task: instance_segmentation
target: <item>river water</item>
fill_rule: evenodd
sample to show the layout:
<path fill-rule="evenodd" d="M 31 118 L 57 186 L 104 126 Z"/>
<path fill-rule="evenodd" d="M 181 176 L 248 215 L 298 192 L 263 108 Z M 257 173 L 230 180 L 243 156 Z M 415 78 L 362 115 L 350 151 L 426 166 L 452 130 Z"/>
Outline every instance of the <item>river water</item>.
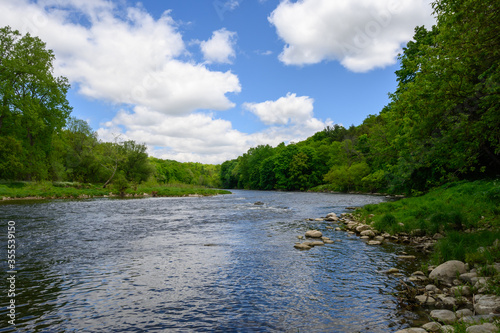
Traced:
<path fill-rule="evenodd" d="M 397 278 L 382 273 L 393 266 L 408 271 L 414 268 L 397 259 L 397 252 L 408 250 L 396 245 L 370 246 L 356 236 L 324 228 L 335 223 L 308 221 L 331 212 L 339 214 L 347 211 L 346 207 L 382 202 L 384 197 L 363 195 L 235 191 L 231 195 L 197 198 L 169 198 L 62 200 L 0 204 L 2 273 L 6 277 L 7 221 L 16 221 L 16 327 L 8 324 L 7 294 L 8 282 L 3 278 L 0 315 L 1 332 L 390 332 L 409 325 L 393 294 L 396 290 Z M 294 242 L 310 228 L 321 230 L 325 235 L 339 242 L 305 251 L 294 250 Z M 265 205 L 255 205 L 255 201 L 262 201 Z"/>

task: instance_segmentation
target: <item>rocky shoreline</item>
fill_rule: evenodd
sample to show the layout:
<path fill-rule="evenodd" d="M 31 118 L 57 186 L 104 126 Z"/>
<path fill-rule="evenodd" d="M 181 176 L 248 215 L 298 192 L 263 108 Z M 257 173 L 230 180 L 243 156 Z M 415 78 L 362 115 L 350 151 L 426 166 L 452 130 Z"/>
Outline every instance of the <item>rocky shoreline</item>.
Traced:
<path fill-rule="evenodd" d="M 500 275 L 500 263 L 479 268 L 453 259 L 436 267 L 429 266 L 426 272 L 420 271 L 413 272 L 410 277 L 406 277 L 396 268 L 392 268 L 384 273 L 402 277 L 400 281 L 406 288 L 404 301 L 410 307 L 425 311 L 429 321 L 421 326 L 400 330 L 395 333 L 455 332 L 455 327 L 461 325 L 466 333 L 500 333 L 500 296 L 488 293 L 496 282 L 490 277 L 485 275 Z M 344 213 L 339 217 L 333 212 L 323 218 L 309 219 L 318 222 L 335 222 L 335 225 L 327 225 L 326 228 L 358 235 L 362 239 L 366 240 L 367 244 L 375 246 L 390 242 L 407 244 L 424 253 L 430 253 L 434 245 L 443 235 L 436 234 L 432 237 L 423 235 L 418 232 L 411 234 L 402 233 L 394 235 L 377 231 L 370 225 L 356 220 L 355 216 L 350 213 Z M 301 250 L 308 250 L 315 246 L 335 243 L 330 238 L 326 237 L 318 230 L 308 230 L 304 236 L 297 236 L 299 240 L 306 239 L 306 241 L 295 243 L 294 248 Z M 400 259 L 415 259 L 415 256 L 401 254 Z M 500 247 L 500 240 L 496 240 L 492 247 Z"/>

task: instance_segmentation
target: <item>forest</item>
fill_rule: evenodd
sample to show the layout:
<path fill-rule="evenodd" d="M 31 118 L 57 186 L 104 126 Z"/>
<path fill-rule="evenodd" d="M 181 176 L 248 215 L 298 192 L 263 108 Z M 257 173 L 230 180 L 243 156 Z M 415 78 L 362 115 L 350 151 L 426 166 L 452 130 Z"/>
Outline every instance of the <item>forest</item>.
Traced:
<path fill-rule="evenodd" d="M 347 128 L 339 125 L 328 127 L 302 142 L 274 147 L 260 146 L 249 149 L 244 155 L 221 164 L 221 180 L 224 187 L 269 190 L 319 190 L 372 192 L 379 191 L 417 195 L 443 184 L 459 180 L 471 180 L 497 177 L 500 169 L 500 71 L 499 67 L 500 37 L 498 33 L 499 11 L 498 3 L 494 1 L 479 2 L 470 0 L 454 1 L 441 0 L 433 3 L 437 24 L 430 29 L 416 26 L 413 40 L 408 42 L 399 57 L 400 68 L 396 71 L 397 89 L 390 96 L 390 102 L 376 115 L 370 115 L 360 125 Z"/>
<path fill-rule="evenodd" d="M 378 114 L 369 116 L 359 125 L 346 128 L 340 125 L 330 126 L 301 142 L 288 144 L 282 143 L 275 147 L 264 145 L 251 148 L 243 155 L 218 165 L 205 165 L 198 163 L 182 163 L 148 156 L 145 144 L 115 138 L 114 142 L 103 142 L 86 122 L 71 116 L 72 109 L 66 97 L 70 86 L 67 78 L 53 76 L 54 55 L 39 38 L 4 27 L 0 29 L 0 179 L 24 181 L 66 181 L 107 185 L 114 182 L 136 185 L 148 181 L 163 184 L 181 183 L 214 187 L 268 190 L 296 190 L 382 192 L 418 195 L 434 187 L 457 180 L 471 180 L 497 177 L 500 169 L 500 74 L 499 63 L 500 37 L 498 33 L 499 9 L 496 1 L 440 0 L 433 3 L 437 24 L 431 28 L 416 27 L 414 39 L 408 42 L 399 56 L 400 68 L 396 71 L 397 89 L 390 94 L 390 102 Z"/>

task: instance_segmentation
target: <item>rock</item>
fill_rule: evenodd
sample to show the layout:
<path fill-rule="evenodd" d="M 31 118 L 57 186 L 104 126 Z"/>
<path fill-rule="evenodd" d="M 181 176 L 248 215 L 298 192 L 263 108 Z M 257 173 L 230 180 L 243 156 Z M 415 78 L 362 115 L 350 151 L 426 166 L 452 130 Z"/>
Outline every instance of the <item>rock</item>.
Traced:
<path fill-rule="evenodd" d="M 455 331 L 454 327 L 449 325 L 444 325 L 443 327 L 442 325 L 441 332 L 444 333 L 454 333 Z"/>
<path fill-rule="evenodd" d="M 324 243 L 327 244 L 332 244 L 335 242 L 332 240 L 324 240 Z"/>
<path fill-rule="evenodd" d="M 382 243 L 382 242 L 374 240 L 371 240 L 366 244 L 371 245 L 381 245 Z"/>
<path fill-rule="evenodd" d="M 399 273 L 399 269 L 395 268 L 391 268 L 388 270 L 384 272 L 387 274 Z"/>
<path fill-rule="evenodd" d="M 433 280 L 437 280 L 442 283 L 449 284 L 457 277 L 457 274 L 462 274 L 466 272 L 464 263 L 460 261 L 455 260 L 451 260 L 444 263 L 435 268 L 429 275 L 429 279 Z"/>
<path fill-rule="evenodd" d="M 437 292 L 439 290 L 435 285 L 429 284 L 430 285 L 426 285 L 425 290 L 429 292 Z"/>
<path fill-rule="evenodd" d="M 479 315 L 483 315 L 499 313 L 500 311 L 500 296 L 492 295 L 485 295 L 478 299 L 474 307 L 475 312 Z"/>
<path fill-rule="evenodd" d="M 359 225 L 361 226 L 357 226 L 356 229 L 357 232 L 360 233 L 367 230 L 371 230 L 371 227 L 367 225 Z"/>
<path fill-rule="evenodd" d="M 442 327 L 443 326 L 438 323 L 434 322 L 430 322 L 428 323 L 423 325 L 422 328 L 423 328 L 428 332 L 441 332 Z"/>
<path fill-rule="evenodd" d="M 322 218 L 315 218 L 314 221 L 320 222 L 325 220 Z"/>
<path fill-rule="evenodd" d="M 457 319 L 458 318 L 468 317 L 473 315 L 472 311 L 468 309 L 462 309 L 457 311 L 456 312 Z"/>
<path fill-rule="evenodd" d="M 382 236 L 377 236 L 373 238 L 375 239 L 374 240 L 382 242 L 386 239 Z"/>
<path fill-rule="evenodd" d="M 451 294 L 457 297 L 460 296 L 471 296 L 471 290 L 469 286 L 455 286 L 450 289 Z"/>
<path fill-rule="evenodd" d="M 316 238 L 320 238 L 322 237 L 322 233 L 320 231 L 316 230 L 310 230 L 306 232 L 305 236 L 307 237 Z"/>
<path fill-rule="evenodd" d="M 476 278 L 477 277 L 477 273 L 473 272 L 469 273 L 466 273 L 460 274 L 459 279 L 464 282 L 472 284 L 472 278 Z"/>
<path fill-rule="evenodd" d="M 255 205 L 264 205 L 264 203 L 260 201 L 258 201 L 253 204 Z"/>
<path fill-rule="evenodd" d="M 491 322 L 500 319 L 500 315 L 495 315 L 492 314 L 488 315 L 480 315 L 463 317 L 462 320 L 464 322 L 472 324 L 480 324 L 486 322 Z"/>
<path fill-rule="evenodd" d="M 491 323 L 487 323 L 480 325 L 476 325 L 468 327 L 466 330 L 467 333 L 495 333 L 499 332 L 499 330 L 496 325 L 495 325 Z"/>
<path fill-rule="evenodd" d="M 323 246 L 324 244 L 324 242 L 322 241 L 312 241 L 314 242 L 310 242 L 310 246 Z"/>
<path fill-rule="evenodd" d="M 436 301 L 434 298 L 427 295 L 420 295 L 415 297 L 418 302 L 422 305 L 433 305 L 437 302 Z"/>
<path fill-rule="evenodd" d="M 436 320 L 442 322 L 446 324 L 451 324 L 455 322 L 457 318 L 456 317 L 455 313 L 449 310 L 432 310 L 430 314 L 431 317 Z"/>
<path fill-rule="evenodd" d="M 416 257 L 412 255 L 400 255 L 396 258 L 401 259 L 415 259 Z"/>
<path fill-rule="evenodd" d="M 337 221 L 339 219 L 335 213 L 330 213 L 326 216 L 325 220 L 330 221 Z"/>
<path fill-rule="evenodd" d="M 336 227 L 335 230 L 336 231 L 341 231 L 341 228 L 340 227 Z"/>
<path fill-rule="evenodd" d="M 299 239 L 303 239 L 305 237 L 301 235 L 300 235 L 296 237 Z"/>
<path fill-rule="evenodd" d="M 366 236 L 371 238 L 375 237 L 375 233 L 371 230 L 365 230 L 361 232 L 360 235 L 362 236 Z"/>
<path fill-rule="evenodd" d="M 312 247 L 306 244 L 302 243 L 297 243 L 293 246 L 297 249 L 302 250 L 308 250 L 312 248 Z"/>
<path fill-rule="evenodd" d="M 427 331 L 425 329 L 421 328 L 409 328 L 401 330 L 400 330 L 394 333 L 427 333 Z"/>
<path fill-rule="evenodd" d="M 438 240 L 444 238 L 444 236 L 438 233 L 436 233 L 433 237 L 434 240 Z"/>

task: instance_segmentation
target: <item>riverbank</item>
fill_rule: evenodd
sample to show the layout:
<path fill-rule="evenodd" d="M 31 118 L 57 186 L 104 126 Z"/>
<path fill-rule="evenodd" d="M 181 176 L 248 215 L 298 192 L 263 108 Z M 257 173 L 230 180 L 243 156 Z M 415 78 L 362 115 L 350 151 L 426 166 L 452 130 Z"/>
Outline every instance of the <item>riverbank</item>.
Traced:
<path fill-rule="evenodd" d="M 109 186 L 105 188 L 98 184 L 88 184 L 73 182 L 6 182 L 0 184 L 0 199 L 5 200 L 34 199 L 81 199 L 99 197 L 147 197 L 147 196 L 160 197 L 208 196 L 222 194 L 230 194 L 231 192 L 224 190 L 201 187 L 184 184 L 154 185 L 143 184 L 123 190 Z"/>
<path fill-rule="evenodd" d="M 500 262 L 491 259 L 486 263 L 463 262 L 458 260 L 450 260 L 437 265 L 432 265 L 426 262 L 421 263 L 421 270 L 413 272 L 410 276 L 404 276 L 397 267 L 389 269 L 384 273 L 399 277 L 402 291 L 397 296 L 408 309 L 417 313 L 426 312 L 425 319 L 414 322 L 414 326 L 420 327 L 400 330 L 399 333 L 452 332 L 490 332 L 494 333 L 500 331 Z M 344 230 L 349 233 L 358 235 L 370 245 L 376 246 L 389 242 L 401 243 L 415 247 L 419 251 L 432 253 L 432 249 L 443 238 L 413 235 L 402 232 L 397 234 L 391 234 L 374 229 L 372 225 L 359 221 L 360 214 L 343 214 L 338 221 L 341 225 L 337 230 Z M 498 253 L 500 249 L 500 240 L 496 239 L 490 246 L 482 248 L 481 253 Z M 416 256 L 408 255 L 401 255 L 400 260 L 417 260 Z"/>

